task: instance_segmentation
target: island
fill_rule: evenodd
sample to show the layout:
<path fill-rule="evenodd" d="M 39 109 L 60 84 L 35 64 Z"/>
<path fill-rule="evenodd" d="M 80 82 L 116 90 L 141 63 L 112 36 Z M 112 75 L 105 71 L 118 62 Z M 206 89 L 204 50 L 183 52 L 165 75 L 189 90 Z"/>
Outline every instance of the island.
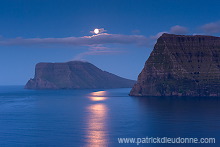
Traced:
<path fill-rule="evenodd" d="M 137 83 L 135 84 L 130 92 L 130 96 L 220 96 L 220 37 L 209 36 L 199 35 L 182 35 L 166 34 L 166 33 L 159 37 L 151 54 L 146 62 L 144 67 L 141 73 L 139 74 Z"/>
<path fill-rule="evenodd" d="M 35 68 L 35 76 L 34 78 L 29 80 L 25 86 L 26 89 L 89 89 L 93 88 L 94 89 L 98 89 L 103 88 L 101 89 L 116 88 L 131 88 L 134 84 L 136 81 L 123 78 L 108 72 L 102 70 L 98 68 L 92 64 L 87 62 L 77 61 L 69 61 L 71 62 L 61 63 L 38 63 Z"/>

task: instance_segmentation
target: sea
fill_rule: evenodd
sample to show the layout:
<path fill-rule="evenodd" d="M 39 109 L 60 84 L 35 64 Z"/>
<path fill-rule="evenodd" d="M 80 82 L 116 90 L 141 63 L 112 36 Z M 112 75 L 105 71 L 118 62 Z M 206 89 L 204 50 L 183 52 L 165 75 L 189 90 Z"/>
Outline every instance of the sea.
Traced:
<path fill-rule="evenodd" d="M 220 147 L 220 97 L 135 97 L 129 96 L 130 88 L 114 89 L 92 89 L 70 90 L 30 90 L 24 89 L 24 86 L 0 86 L 0 147 L 30 147 L 34 146 L 38 147 L 99 147 L 136 146 L 159 147 L 177 147 L 198 146 L 211 147 L 213 146 Z M 206 141 L 201 143 L 184 142 L 190 139 L 196 139 Z M 168 140 L 176 141 L 171 144 Z"/>

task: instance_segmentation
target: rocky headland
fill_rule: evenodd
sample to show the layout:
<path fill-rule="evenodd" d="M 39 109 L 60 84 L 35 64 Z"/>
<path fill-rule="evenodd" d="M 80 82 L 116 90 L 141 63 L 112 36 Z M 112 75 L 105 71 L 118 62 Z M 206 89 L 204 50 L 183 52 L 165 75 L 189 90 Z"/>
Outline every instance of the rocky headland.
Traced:
<path fill-rule="evenodd" d="M 34 78 L 29 80 L 25 86 L 26 89 L 78 89 L 99 88 L 128 88 L 133 86 L 136 81 L 131 80 L 123 78 L 108 72 L 104 71 L 103 71 L 90 63 L 86 62 L 76 61 L 70 61 L 72 62 L 60 63 L 38 63 L 35 68 L 35 76 Z"/>
<path fill-rule="evenodd" d="M 135 96 L 220 96 L 220 37 L 197 35 L 193 36 L 189 35 L 183 35 L 163 34 L 157 41 L 152 52 L 150 56 L 146 62 L 144 67 L 141 73 L 139 74 L 137 83 L 135 84 L 130 93 L 130 95 Z"/>

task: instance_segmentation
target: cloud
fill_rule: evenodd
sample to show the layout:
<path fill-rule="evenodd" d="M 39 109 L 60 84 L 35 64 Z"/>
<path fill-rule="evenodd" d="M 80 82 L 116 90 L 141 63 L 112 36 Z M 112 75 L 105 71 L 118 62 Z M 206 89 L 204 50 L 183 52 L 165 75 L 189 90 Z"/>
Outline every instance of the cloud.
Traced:
<path fill-rule="evenodd" d="M 176 26 L 172 26 L 169 31 L 164 31 L 160 32 L 155 35 L 150 37 L 151 40 L 155 40 L 159 38 L 161 36 L 163 36 L 161 35 L 165 33 L 178 34 L 176 35 L 184 34 L 188 33 L 188 29 L 185 27 L 178 25 L 174 25 Z"/>
<path fill-rule="evenodd" d="M 56 38 L 21 38 L 7 39 L 3 39 L 5 38 L 0 39 L 0 45 L 4 46 L 9 45 L 54 45 L 60 44 L 63 45 L 85 46 L 93 45 L 106 44 L 134 44 L 143 46 L 147 45 L 148 41 L 148 40 L 145 36 L 141 35 L 130 35 L 114 34 L 103 33 L 99 34 L 90 36 L 76 37 Z"/>
<path fill-rule="evenodd" d="M 123 51 L 114 50 L 114 48 L 109 48 L 102 45 L 93 45 L 91 46 L 90 47 L 88 51 L 87 51 L 76 55 L 73 60 L 84 60 L 84 57 L 91 55 L 103 55 L 116 54 L 120 54 L 125 52 Z"/>
<path fill-rule="evenodd" d="M 84 57 L 90 55 L 105 55 L 114 54 L 123 53 L 120 51 L 106 51 L 102 50 L 104 51 L 89 51 L 81 53 L 76 56 L 75 56 L 73 60 L 84 60 Z"/>
<path fill-rule="evenodd" d="M 136 29 L 131 31 L 133 32 L 131 33 L 136 34 L 140 34 L 142 32 L 140 30 Z"/>
<path fill-rule="evenodd" d="M 112 48 L 112 46 L 113 45 L 109 45 L 111 46 L 111 48 L 105 47 L 110 44 L 121 44 L 123 45 L 132 44 L 139 46 L 147 46 L 149 42 L 147 41 L 150 39 L 142 35 L 131 35 L 113 34 L 103 33 L 107 31 L 103 28 L 99 28 L 100 33 L 93 35 L 89 36 L 75 37 L 53 38 L 24 38 L 20 37 L 9 39 L 4 38 L 0 38 L 0 46 L 30 46 L 47 45 L 48 46 L 61 45 L 84 46 L 88 47 L 88 50 L 79 54 L 75 56 L 73 60 L 81 60 L 85 57 L 89 55 L 98 55 L 117 54 L 125 52 L 123 51 L 118 50 L 118 48 Z M 89 32 L 93 33 L 95 32 L 91 31 Z"/>
<path fill-rule="evenodd" d="M 188 33 L 188 29 L 185 27 L 178 25 L 174 25 L 176 26 L 171 27 L 169 32 L 173 34 L 187 34 Z"/>
<path fill-rule="evenodd" d="M 201 27 L 202 31 L 208 34 L 211 34 L 220 33 L 220 21 L 216 21 L 218 22 L 213 22 L 206 24 L 202 26 Z"/>

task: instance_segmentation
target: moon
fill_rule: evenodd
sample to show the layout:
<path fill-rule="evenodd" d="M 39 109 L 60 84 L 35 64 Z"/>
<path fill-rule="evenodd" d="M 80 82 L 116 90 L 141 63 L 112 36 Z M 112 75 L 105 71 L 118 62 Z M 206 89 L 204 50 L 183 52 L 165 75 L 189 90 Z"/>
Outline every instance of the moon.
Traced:
<path fill-rule="evenodd" d="M 97 34 L 100 32 L 99 29 L 94 29 L 94 33 Z"/>

